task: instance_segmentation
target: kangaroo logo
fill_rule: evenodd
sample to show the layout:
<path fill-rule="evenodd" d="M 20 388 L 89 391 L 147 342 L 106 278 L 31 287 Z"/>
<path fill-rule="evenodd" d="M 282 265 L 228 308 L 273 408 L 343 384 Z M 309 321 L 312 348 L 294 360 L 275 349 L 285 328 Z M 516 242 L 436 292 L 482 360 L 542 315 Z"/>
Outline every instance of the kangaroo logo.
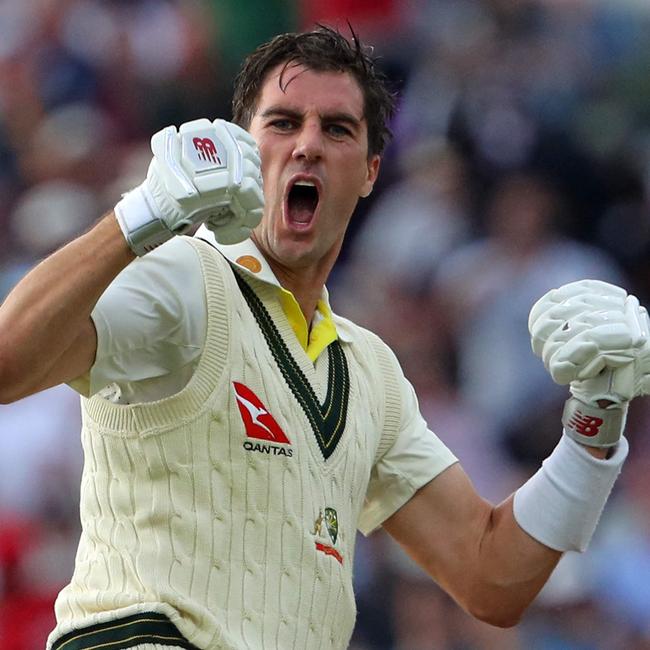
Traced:
<path fill-rule="evenodd" d="M 287 436 L 262 402 L 249 388 L 238 382 L 233 382 L 234 391 L 237 403 L 245 428 L 247 437 L 257 439 L 269 441 L 282 444 L 291 444 Z"/>

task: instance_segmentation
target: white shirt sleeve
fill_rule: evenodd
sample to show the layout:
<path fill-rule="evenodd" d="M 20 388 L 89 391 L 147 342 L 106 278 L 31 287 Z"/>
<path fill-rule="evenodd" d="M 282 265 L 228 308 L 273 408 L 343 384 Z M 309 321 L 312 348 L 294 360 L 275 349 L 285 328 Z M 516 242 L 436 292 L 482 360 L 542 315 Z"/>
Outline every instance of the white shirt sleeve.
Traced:
<path fill-rule="evenodd" d="M 97 331 L 97 349 L 96 358 L 89 374 L 69 384 L 87 397 L 101 392 L 103 397 L 119 403 L 134 403 L 151 401 L 169 396 L 181 390 L 189 380 L 198 361 L 205 339 L 207 323 L 207 311 L 204 285 L 199 257 L 190 243 L 182 238 L 174 238 L 154 251 L 134 261 L 119 274 L 100 298 L 91 315 Z"/>
<path fill-rule="evenodd" d="M 359 520 L 359 529 L 364 535 L 368 535 L 407 502 L 417 491 L 450 466 L 457 462 L 457 458 L 429 428 L 420 412 L 416 394 L 411 384 L 402 375 L 400 383 L 401 399 L 401 419 L 400 430 L 393 444 L 373 467 L 364 505 Z"/>

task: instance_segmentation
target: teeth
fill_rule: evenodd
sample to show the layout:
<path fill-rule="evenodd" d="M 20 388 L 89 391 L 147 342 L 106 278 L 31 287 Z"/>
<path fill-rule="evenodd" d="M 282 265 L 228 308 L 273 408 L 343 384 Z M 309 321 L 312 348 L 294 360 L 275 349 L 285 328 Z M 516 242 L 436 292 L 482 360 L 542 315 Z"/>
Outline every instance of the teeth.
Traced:
<path fill-rule="evenodd" d="M 297 180 L 294 185 L 298 186 L 302 186 L 315 187 L 315 183 L 312 182 L 307 180 Z"/>

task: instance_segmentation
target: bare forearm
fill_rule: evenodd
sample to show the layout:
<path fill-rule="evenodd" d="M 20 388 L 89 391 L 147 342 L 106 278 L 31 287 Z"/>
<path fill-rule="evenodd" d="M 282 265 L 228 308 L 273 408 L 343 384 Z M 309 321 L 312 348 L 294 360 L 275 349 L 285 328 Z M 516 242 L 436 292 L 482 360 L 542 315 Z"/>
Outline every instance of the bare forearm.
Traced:
<path fill-rule="evenodd" d="M 465 609 L 475 617 L 494 625 L 506 627 L 515 624 L 546 581 L 562 555 L 538 542 L 521 529 L 514 518 L 511 497 L 496 507 L 479 497 L 459 465 L 454 465 L 424 487 L 404 506 L 384 523 L 384 527 L 403 547 L 420 566 L 425 570 Z"/>
<path fill-rule="evenodd" d="M 477 577 L 469 587 L 471 594 L 470 608 L 475 616 L 497 625 L 507 626 L 515 624 L 528 606 L 535 598 L 554 570 L 562 554 L 540 543 L 520 528 L 513 516 L 512 496 L 491 511 L 477 552 Z"/>
<path fill-rule="evenodd" d="M 520 528 L 513 516 L 512 496 L 495 508 L 484 501 L 471 507 L 476 513 L 465 512 L 474 521 L 475 529 L 458 530 L 460 536 L 454 540 L 449 540 L 433 564 L 429 564 L 432 576 L 458 601 L 461 606 L 478 619 L 500 627 L 510 627 L 518 622 L 526 609 L 535 598 L 555 568 L 562 554 L 540 543 Z"/>
<path fill-rule="evenodd" d="M 53 376 L 61 381 L 71 380 L 83 359 L 65 358 L 74 343 L 88 331 L 91 311 L 102 293 L 119 272 L 134 259 L 111 212 L 91 230 L 59 250 L 36 266 L 13 290 L 0 308 L 0 396 L 3 401 L 10 401 L 44 388 L 44 378 Z M 57 373 L 56 365 L 61 366 Z"/>

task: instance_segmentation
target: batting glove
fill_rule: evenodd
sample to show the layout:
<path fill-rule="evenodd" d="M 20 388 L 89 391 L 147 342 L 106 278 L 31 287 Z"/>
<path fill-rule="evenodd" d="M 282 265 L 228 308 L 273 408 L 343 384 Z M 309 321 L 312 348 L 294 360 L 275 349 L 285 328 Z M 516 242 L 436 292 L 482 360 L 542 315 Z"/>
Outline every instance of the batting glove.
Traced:
<path fill-rule="evenodd" d="M 650 394 L 650 351 L 649 324 L 647 310 L 639 305 L 638 299 L 619 287 L 599 281 L 584 280 L 565 285 L 546 294 L 532 308 L 529 319 L 529 328 L 533 350 L 540 357 L 556 383 L 570 385 L 571 398 L 566 402 L 563 418 L 566 433 L 584 445 L 607 447 L 617 444 L 624 427 L 628 403 L 634 396 Z"/>
<path fill-rule="evenodd" d="M 199 119 L 183 124 L 178 131 L 174 126 L 166 127 L 152 137 L 151 146 L 153 154 L 146 180 L 139 186 L 125 195 L 115 207 L 114 211 L 121 229 L 130 247 L 136 255 L 142 256 L 176 235 L 184 234 L 194 226 L 205 222 L 220 243 L 231 244 L 245 240 L 262 219 L 263 195 L 260 161 L 255 141 L 247 132 L 236 125 L 219 119 L 212 122 L 206 119 Z"/>

